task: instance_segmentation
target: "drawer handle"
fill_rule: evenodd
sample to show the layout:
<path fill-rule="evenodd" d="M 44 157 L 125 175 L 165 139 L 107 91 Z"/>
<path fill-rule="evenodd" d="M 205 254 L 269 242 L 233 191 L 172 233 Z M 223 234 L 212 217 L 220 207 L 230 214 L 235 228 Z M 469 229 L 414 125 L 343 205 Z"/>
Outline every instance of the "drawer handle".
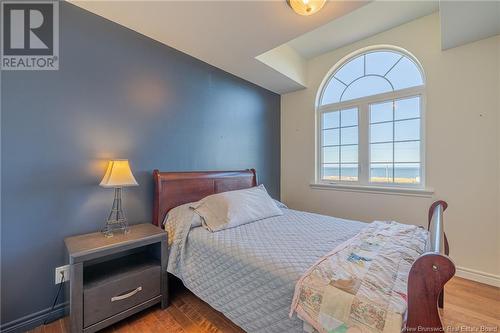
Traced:
<path fill-rule="evenodd" d="M 142 291 L 142 286 L 139 286 L 139 287 L 127 293 L 121 295 L 115 296 L 111 298 L 111 302 L 113 302 L 129 298 L 141 291 Z"/>

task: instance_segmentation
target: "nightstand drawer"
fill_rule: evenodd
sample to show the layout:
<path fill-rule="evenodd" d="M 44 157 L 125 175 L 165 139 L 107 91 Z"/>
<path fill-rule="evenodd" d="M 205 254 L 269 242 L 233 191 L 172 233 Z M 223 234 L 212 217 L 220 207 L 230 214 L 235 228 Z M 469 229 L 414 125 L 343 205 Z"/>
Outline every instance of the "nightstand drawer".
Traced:
<path fill-rule="evenodd" d="M 84 305 L 84 327 L 87 327 L 146 301 L 156 296 L 160 295 L 160 283 L 161 267 L 156 265 L 147 267 L 143 270 L 132 272 L 129 274 L 123 275 L 116 279 L 102 283 L 96 284 L 84 289 L 83 301 Z"/>

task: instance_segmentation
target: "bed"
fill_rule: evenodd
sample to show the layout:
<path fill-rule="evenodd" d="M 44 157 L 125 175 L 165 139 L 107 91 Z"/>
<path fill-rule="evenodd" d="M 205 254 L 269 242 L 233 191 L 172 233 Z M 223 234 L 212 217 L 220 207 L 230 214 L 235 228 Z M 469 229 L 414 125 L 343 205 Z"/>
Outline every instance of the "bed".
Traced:
<path fill-rule="evenodd" d="M 284 214 L 233 228 L 212 233 L 201 227 L 191 228 L 190 223 L 170 226 L 169 233 L 170 249 L 168 271 L 179 278 L 189 290 L 248 332 L 302 332 L 311 328 L 296 316 L 290 318 L 289 313 L 296 282 L 312 264 L 333 248 L 356 235 L 367 223 L 347 220 L 283 208 Z M 438 311 L 438 302 L 442 307 L 442 292 L 444 285 L 454 274 L 454 265 L 447 255 L 448 247 L 442 228 L 442 214 L 447 204 L 440 201 L 433 204 L 429 211 L 429 226 L 431 233 L 431 251 L 424 254 L 415 261 L 408 276 L 408 307 L 406 329 L 416 331 L 423 327 L 442 329 Z M 215 172 L 153 172 L 155 187 L 153 223 L 161 226 L 166 215 L 171 209 L 190 202 L 194 202 L 212 194 L 228 191 L 249 188 L 257 185 L 256 170 L 250 169 L 239 171 Z"/>

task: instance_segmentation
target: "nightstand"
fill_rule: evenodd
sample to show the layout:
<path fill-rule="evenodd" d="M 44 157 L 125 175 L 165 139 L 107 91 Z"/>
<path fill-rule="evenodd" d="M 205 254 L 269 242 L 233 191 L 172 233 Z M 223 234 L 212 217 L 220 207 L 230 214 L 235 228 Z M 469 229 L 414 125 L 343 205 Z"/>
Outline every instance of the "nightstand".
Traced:
<path fill-rule="evenodd" d="M 116 234 L 110 238 L 105 237 L 99 232 L 65 238 L 65 243 L 69 255 L 70 271 L 70 304 L 69 331 L 73 333 L 82 332 L 94 332 L 158 303 L 164 308 L 167 306 L 167 233 L 161 229 L 151 224 L 139 224 L 130 226 L 130 232 L 126 234 Z"/>

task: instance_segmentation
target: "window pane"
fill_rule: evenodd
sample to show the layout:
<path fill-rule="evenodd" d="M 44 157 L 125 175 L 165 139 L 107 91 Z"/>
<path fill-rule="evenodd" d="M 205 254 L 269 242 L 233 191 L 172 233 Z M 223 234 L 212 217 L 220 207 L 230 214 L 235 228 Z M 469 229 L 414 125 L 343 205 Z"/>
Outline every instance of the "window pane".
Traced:
<path fill-rule="evenodd" d="M 339 148 L 338 146 L 336 147 L 324 147 L 322 148 L 323 152 L 323 163 L 339 163 Z"/>
<path fill-rule="evenodd" d="M 335 77 L 341 81 L 348 85 L 353 81 L 358 78 L 364 75 L 364 57 L 361 55 L 356 58 L 351 60 L 344 65 L 335 73 Z"/>
<path fill-rule="evenodd" d="M 391 164 L 373 164 L 373 162 L 370 166 L 370 182 L 385 183 L 392 183 L 393 181 L 393 165 Z"/>
<path fill-rule="evenodd" d="M 337 111 L 333 112 L 323 113 L 322 127 L 323 129 L 328 128 L 336 128 L 340 127 L 340 112 Z"/>
<path fill-rule="evenodd" d="M 341 128 L 341 142 L 343 145 L 346 144 L 358 144 L 358 128 L 357 126 L 355 127 Z"/>
<path fill-rule="evenodd" d="M 407 163 L 403 164 L 394 164 L 394 177 L 396 183 L 409 184 L 416 184 L 420 183 L 420 164 L 416 163 Z"/>
<path fill-rule="evenodd" d="M 386 51 L 376 51 L 378 52 L 373 52 L 366 54 L 366 74 L 375 74 L 384 76 L 389 70 L 402 56 L 398 53 Z"/>
<path fill-rule="evenodd" d="M 399 121 L 395 122 L 395 141 L 412 140 L 420 140 L 420 119 L 414 119 L 412 120 L 407 120 Z M 371 125 L 374 126 L 376 125 Z"/>
<path fill-rule="evenodd" d="M 423 84 L 423 80 L 420 72 L 418 68 L 415 63 L 405 56 L 385 77 L 393 84 L 395 90 L 397 90 L 417 86 Z"/>
<path fill-rule="evenodd" d="M 345 90 L 346 86 L 342 83 L 333 77 L 332 77 L 328 83 L 323 93 L 322 99 L 320 103 L 320 105 L 324 105 L 338 102 L 340 101 L 340 97 L 343 91 Z"/>
<path fill-rule="evenodd" d="M 341 164 L 341 180 L 346 181 L 357 181 L 358 179 L 358 165 L 356 164 Z"/>
<path fill-rule="evenodd" d="M 340 141 L 339 139 L 340 139 L 339 135 L 340 131 L 339 129 L 331 129 L 329 130 L 324 130 L 322 131 L 323 137 L 323 146 L 330 145 L 339 145 Z"/>
<path fill-rule="evenodd" d="M 343 110 L 341 112 L 341 127 L 358 125 L 358 109 L 356 108 L 351 108 L 353 109 L 349 109 Z"/>
<path fill-rule="evenodd" d="M 386 121 L 392 121 L 393 119 L 393 101 L 389 101 L 389 102 L 380 103 L 376 104 L 371 104 L 370 107 L 370 122 L 372 123 Z"/>
<path fill-rule="evenodd" d="M 393 160 L 393 144 L 391 143 L 384 143 L 380 144 L 371 144 L 370 146 L 371 162 L 392 162 Z"/>
<path fill-rule="evenodd" d="M 416 118 L 420 117 L 420 97 L 413 97 L 413 98 L 398 100 L 395 101 L 395 119 L 397 120 L 401 119 Z"/>
<path fill-rule="evenodd" d="M 390 84 L 384 79 L 380 77 L 374 76 L 366 76 L 350 84 L 345 91 L 341 99 L 343 101 L 374 95 L 391 91 L 393 90 Z"/>
<path fill-rule="evenodd" d="M 421 166 L 420 162 L 421 142 L 421 96 L 413 96 L 395 100 L 388 100 L 369 105 L 369 133 L 361 133 L 363 138 L 368 134 L 369 146 L 369 154 L 368 169 L 370 182 L 379 183 L 393 183 L 412 184 L 420 182 Z M 321 105 L 336 103 L 423 85 L 423 78 L 419 66 L 411 58 L 396 51 L 386 50 L 375 50 L 355 57 L 346 62 L 330 78 L 322 94 Z M 359 174 L 359 111 L 358 106 L 343 110 L 321 113 L 321 177 L 326 180 L 339 181 L 358 181 Z"/>
<path fill-rule="evenodd" d="M 395 162 L 420 162 L 420 141 L 413 141 L 409 142 L 396 142 L 394 148 L 395 158 L 394 156 Z"/>
<path fill-rule="evenodd" d="M 341 162 L 344 163 L 357 163 L 358 161 L 358 145 L 351 145 L 349 146 L 341 146 Z"/>
<path fill-rule="evenodd" d="M 393 141 L 393 122 L 390 122 L 386 123 L 370 124 L 370 141 L 371 143 L 378 142 L 384 142 Z"/>
<path fill-rule="evenodd" d="M 340 178 L 339 174 L 340 174 L 339 164 L 323 164 L 322 169 L 322 173 L 323 177 L 321 178 L 328 180 L 339 180 Z"/>

